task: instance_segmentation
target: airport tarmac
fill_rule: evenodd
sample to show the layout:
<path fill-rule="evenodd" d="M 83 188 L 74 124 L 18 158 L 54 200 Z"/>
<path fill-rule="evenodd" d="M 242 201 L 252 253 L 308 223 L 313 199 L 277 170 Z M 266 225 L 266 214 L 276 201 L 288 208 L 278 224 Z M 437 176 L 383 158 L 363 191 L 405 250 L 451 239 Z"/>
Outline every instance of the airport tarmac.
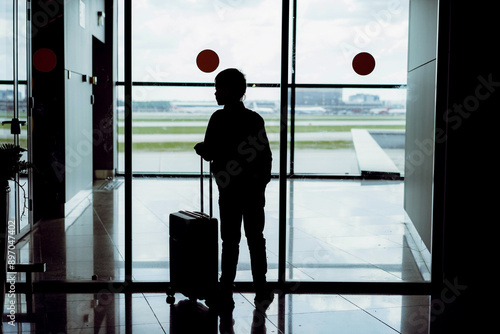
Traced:
<path fill-rule="evenodd" d="M 133 134 L 132 139 L 133 143 L 164 142 L 180 142 L 184 143 L 189 142 L 195 143 L 204 140 L 204 134 Z M 340 131 L 338 132 L 301 132 L 295 133 L 295 141 L 352 141 L 351 133 L 346 131 Z M 268 133 L 268 139 L 272 142 L 279 142 L 280 133 Z M 124 134 L 120 134 L 118 137 L 118 142 L 122 144 L 125 140 Z"/>
<path fill-rule="evenodd" d="M 300 149 L 295 152 L 294 170 L 296 174 L 312 174 L 345 175 L 356 176 L 360 174 L 356 153 L 354 149 L 337 149 L 333 150 L 321 149 Z M 133 153 L 133 168 L 134 172 L 158 173 L 199 173 L 199 156 L 193 151 L 182 152 L 137 152 Z M 394 162 L 402 174 L 404 173 L 404 149 L 386 149 L 385 152 Z M 279 174 L 279 150 L 273 150 L 273 156 L 272 173 Z M 118 153 L 118 171 L 124 171 L 124 153 Z M 287 155 L 289 162 L 290 156 L 289 151 Z"/>
<path fill-rule="evenodd" d="M 405 126 L 405 120 L 295 120 L 295 126 L 347 126 L 351 125 L 360 126 L 382 125 L 387 126 Z M 207 126 L 208 121 L 178 121 L 159 120 L 155 121 L 133 121 L 133 126 L 136 127 L 199 127 Z M 269 120 L 265 121 L 265 126 L 279 126 L 281 125 L 280 121 L 274 120 Z M 118 126 L 123 127 L 124 125 L 124 121 L 118 121 Z M 288 125 L 290 125 L 290 121 L 288 121 Z"/>

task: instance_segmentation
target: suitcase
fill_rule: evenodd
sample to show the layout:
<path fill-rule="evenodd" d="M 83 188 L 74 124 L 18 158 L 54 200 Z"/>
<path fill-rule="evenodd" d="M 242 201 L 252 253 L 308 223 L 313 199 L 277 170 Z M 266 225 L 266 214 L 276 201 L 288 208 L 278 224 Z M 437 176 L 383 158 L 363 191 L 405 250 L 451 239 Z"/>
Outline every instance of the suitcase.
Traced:
<path fill-rule="evenodd" d="M 201 160 L 201 176 L 200 180 L 201 212 L 187 211 L 178 211 L 169 215 L 170 284 L 167 290 L 167 303 L 174 304 L 175 300 L 174 293 L 179 292 L 193 301 L 200 299 L 206 299 L 215 291 L 218 280 L 218 220 L 212 217 L 212 177 L 209 175 L 209 190 L 210 204 L 209 215 L 203 213 L 203 160 Z"/>

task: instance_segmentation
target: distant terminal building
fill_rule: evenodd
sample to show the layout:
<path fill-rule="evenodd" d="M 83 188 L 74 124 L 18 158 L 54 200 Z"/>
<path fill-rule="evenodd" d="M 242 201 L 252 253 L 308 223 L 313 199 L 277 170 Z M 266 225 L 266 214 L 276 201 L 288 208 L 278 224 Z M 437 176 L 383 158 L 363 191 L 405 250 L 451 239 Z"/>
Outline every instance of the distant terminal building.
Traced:
<path fill-rule="evenodd" d="M 348 100 L 351 103 L 365 103 L 376 104 L 380 103 L 380 98 L 378 95 L 366 94 L 357 94 L 350 96 Z"/>
<path fill-rule="evenodd" d="M 296 91 L 295 101 L 297 105 L 320 106 L 325 107 L 333 105 L 338 105 L 342 100 L 342 88 L 297 88 Z"/>
<path fill-rule="evenodd" d="M 359 93 L 361 94 L 350 95 L 345 105 L 345 110 L 347 114 L 352 114 L 350 113 L 357 114 L 366 114 L 370 113 L 375 108 L 380 108 L 384 105 L 380 99 L 379 95 L 365 94 Z"/>
<path fill-rule="evenodd" d="M 11 90 L 0 90 L 0 101 L 8 100 L 12 101 L 13 99 L 13 91 Z"/>
<path fill-rule="evenodd" d="M 323 113 L 336 113 L 336 111 L 342 104 L 342 88 L 297 88 L 295 96 L 295 107 L 297 113 L 314 113 L 320 112 Z"/>

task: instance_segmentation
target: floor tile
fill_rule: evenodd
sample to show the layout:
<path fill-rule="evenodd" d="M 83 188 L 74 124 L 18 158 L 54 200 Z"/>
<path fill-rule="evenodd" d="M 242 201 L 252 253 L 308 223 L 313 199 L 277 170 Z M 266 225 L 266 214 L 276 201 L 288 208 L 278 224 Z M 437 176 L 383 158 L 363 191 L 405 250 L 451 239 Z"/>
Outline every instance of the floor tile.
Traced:
<path fill-rule="evenodd" d="M 430 309 L 430 303 L 429 296 L 393 296 L 373 295 L 369 296 L 365 295 L 342 295 L 342 297 L 368 313 L 382 322 L 402 333 L 412 333 L 427 332 Z"/>

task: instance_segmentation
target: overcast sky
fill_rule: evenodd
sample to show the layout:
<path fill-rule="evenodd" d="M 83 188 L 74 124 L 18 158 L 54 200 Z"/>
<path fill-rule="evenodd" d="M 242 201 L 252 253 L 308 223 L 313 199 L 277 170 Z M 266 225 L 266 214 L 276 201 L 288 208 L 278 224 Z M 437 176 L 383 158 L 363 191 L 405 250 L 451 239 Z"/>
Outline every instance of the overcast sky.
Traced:
<path fill-rule="evenodd" d="M 0 0 L 0 80 L 12 80 L 13 76 L 13 11 L 12 0 Z M 19 79 L 26 80 L 26 67 L 25 59 L 26 51 L 25 47 L 26 43 L 25 34 L 26 30 L 25 5 L 24 1 L 19 1 L 19 9 L 18 11 L 20 23 L 18 26 L 18 33 L 20 38 L 18 39 L 19 57 Z"/>
<path fill-rule="evenodd" d="M 246 75 L 248 82 L 279 83 L 281 66 L 281 0 L 133 0 L 133 81 L 202 82 L 211 82 L 218 71 L 228 67 L 240 68 Z M 298 0 L 297 30 L 296 79 L 298 83 L 406 83 L 408 7 L 408 0 Z M 0 1 L 0 78 L 12 79 L 12 5 L 7 1 Z M 220 57 L 220 66 L 214 73 L 203 73 L 196 67 L 196 57 L 203 49 L 213 49 Z M 371 53 L 376 61 L 375 71 L 366 76 L 359 76 L 352 69 L 352 58 L 361 51 Z M 169 92 L 143 88 L 137 99 L 157 99 L 179 94 L 183 95 L 186 90 L 168 89 Z M 199 99 L 213 98 L 213 91 L 201 89 Z M 20 79 L 26 76 L 24 66 L 20 66 Z M 20 41 L 20 53 L 24 53 L 24 41 Z M 119 43 L 119 54 L 123 54 L 123 43 Z M 123 62 L 120 56 L 119 67 L 123 69 Z M 22 24 L 19 33 L 24 36 Z"/>
<path fill-rule="evenodd" d="M 169 2 L 161 0 L 135 0 L 133 4 L 133 48 L 133 81 L 168 81 L 213 82 L 214 75 L 220 70 L 229 67 L 239 68 L 246 74 L 248 82 L 267 82 L 276 83 L 280 82 L 281 58 L 281 0 L 190 0 Z M 298 0 L 297 22 L 296 79 L 298 83 L 387 83 L 406 84 L 408 18 L 408 0 Z M 213 49 L 220 57 L 220 66 L 214 73 L 203 73 L 196 67 L 195 60 L 198 53 L 204 49 Z M 352 59 L 358 52 L 370 52 L 376 59 L 376 69 L 368 76 L 359 76 L 352 69 Z M 156 95 L 154 90 L 140 93 L 141 97 Z M 183 93 L 178 90 L 170 89 L 174 96 Z"/>

